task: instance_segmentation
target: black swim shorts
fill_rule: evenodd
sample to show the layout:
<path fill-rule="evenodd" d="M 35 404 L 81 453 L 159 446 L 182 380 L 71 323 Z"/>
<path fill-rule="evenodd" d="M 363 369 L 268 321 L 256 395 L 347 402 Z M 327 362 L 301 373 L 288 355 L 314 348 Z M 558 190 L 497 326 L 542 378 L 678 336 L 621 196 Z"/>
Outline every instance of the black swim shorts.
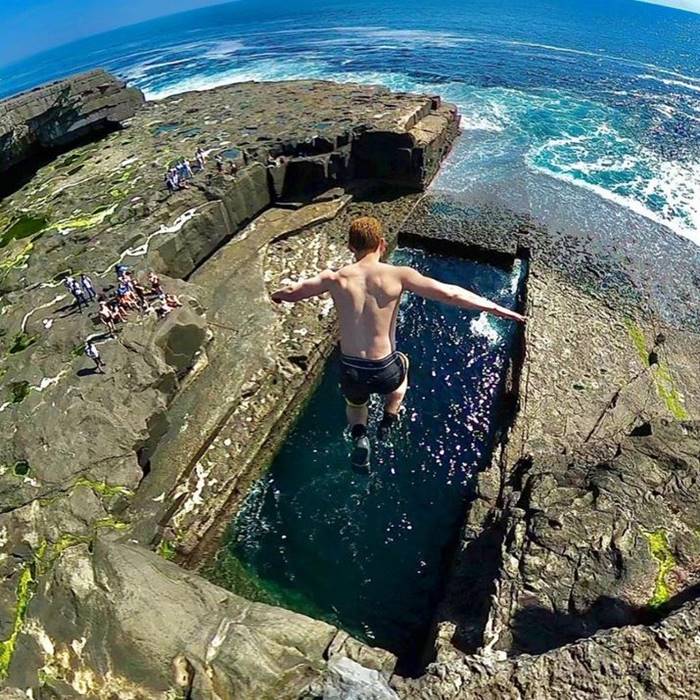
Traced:
<path fill-rule="evenodd" d="M 402 353 L 395 351 L 386 357 L 378 360 L 364 359 L 346 355 L 341 355 L 341 388 L 347 403 L 354 406 L 361 406 L 367 403 L 371 394 L 389 394 L 397 389 L 403 382 L 406 377 L 408 369 L 408 358 Z"/>

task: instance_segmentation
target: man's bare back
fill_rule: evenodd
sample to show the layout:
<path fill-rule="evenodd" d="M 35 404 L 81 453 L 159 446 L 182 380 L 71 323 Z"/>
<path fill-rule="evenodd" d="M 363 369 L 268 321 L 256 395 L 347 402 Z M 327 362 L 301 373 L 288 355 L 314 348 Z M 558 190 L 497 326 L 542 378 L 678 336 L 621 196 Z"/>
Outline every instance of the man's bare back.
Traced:
<path fill-rule="evenodd" d="M 395 338 L 397 314 L 402 293 L 409 291 L 426 298 L 463 308 L 488 312 L 509 319 L 525 321 L 523 316 L 459 286 L 443 283 L 423 275 L 413 268 L 380 262 L 388 246 L 381 236 L 381 224 L 375 219 L 364 217 L 353 222 L 350 233 L 350 248 L 357 260 L 337 271 L 326 270 L 315 277 L 274 293 L 271 298 L 276 302 L 293 302 L 330 293 L 338 314 L 342 360 L 342 386 L 347 404 L 347 417 L 355 439 L 361 443 L 359 457 L 357 443 L 353 459 L 354 464 L 369 463 L 369 444 L 366 440 L 367 400 L 372 393 L 382 393 L 385 398 L 385 412 L 382 425 L 395 423 L 407 387 L 408 359 L 396 352 Z"/>
<path fill-rule="evenodd" d="M 338 314 L 340 331 L 340 344 L 343 354 L 361 358 L 380 359 L 385 357 L 395 350 L 395 333 L 397 313 L 403 289 L 400 268 L 380 262 L 364 259 L 345 267 L 329 276 L 329 291 Z"/>

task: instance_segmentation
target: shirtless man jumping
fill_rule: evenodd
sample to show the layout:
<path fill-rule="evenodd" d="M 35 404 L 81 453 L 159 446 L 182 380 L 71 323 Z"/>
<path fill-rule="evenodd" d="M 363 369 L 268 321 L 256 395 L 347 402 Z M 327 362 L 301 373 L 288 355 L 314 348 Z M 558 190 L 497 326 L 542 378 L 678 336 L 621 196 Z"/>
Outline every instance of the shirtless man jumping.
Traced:
<path fill-rule="evenodd" d="M 404 291 L 410 291 L 423 297 L 466 309 L 486 311 L 501 317 L 523 322 L 523 316 L 458 286 L 443 283 L 423 275 L 410 267 L 387 264 L 380 261 L 387 249 L 380 222 L 373 217 L 361 217 L 352 222 L 349 234 L 349 247 L 356 261 L 336 271 L 326 270 L 312 278 L 275 292 L 271 297 L 274 302 L 295 302 L 330 292 L 339 317 L 341 357 L 341 386 L 347 405 L 347 417 L 354 445 L 351 461 L 354 467 L 365 468 L 369 466 L 371 447 L 367 436 L 368 402 L 371 393 L 384 395 L 384 413 L 380 426 L 380 434 L 386 433 L 396 421 L 408 386 L 408 357 L 396 350 L 395 331 L 400 299 Z"/>

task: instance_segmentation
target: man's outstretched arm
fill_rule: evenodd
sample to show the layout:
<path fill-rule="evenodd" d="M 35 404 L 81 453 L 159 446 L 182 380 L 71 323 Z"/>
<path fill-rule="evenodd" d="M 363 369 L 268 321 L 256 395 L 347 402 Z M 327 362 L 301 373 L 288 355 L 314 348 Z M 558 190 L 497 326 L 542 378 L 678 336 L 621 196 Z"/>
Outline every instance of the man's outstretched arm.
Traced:
<path fill-rule="evenodd" d="M 405 289 L 426 298 L 462 308 L 483 311 L 502 317 L 522 322 L 526 320 L 523 315 L 501 306 L 490 300 L 456 285 L 443 283 L 423 275 L 412 268 L 404 267 L 402 271 L 402 280 Z"/>
<path fill-rule="evenodd" d="M 305 299 L 321 295 L 329 290 L 330 283 L 334 276 L 333 271 L 327 270 L 314 277 L 288 286 L 273 293 L 271 296 L 272 301 L 278 303 L 285 301 L 288 302 L 296 302 Z"/>

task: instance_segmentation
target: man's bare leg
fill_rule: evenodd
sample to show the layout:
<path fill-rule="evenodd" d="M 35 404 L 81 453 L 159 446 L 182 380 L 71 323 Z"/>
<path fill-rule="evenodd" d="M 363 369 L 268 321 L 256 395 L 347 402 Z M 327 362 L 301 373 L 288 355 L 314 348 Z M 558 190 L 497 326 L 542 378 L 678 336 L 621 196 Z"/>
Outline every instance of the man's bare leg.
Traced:
<path fill-rule="evenodd" d="M 354 468 L 366 473 L 370 463 L 371 448 L 367 432 L 368 410 L 368 404 L 359 405 L 355 405 L 348 402 L 346 406 L 346 414 L 354 445 L 351 461 Z"/>
<path fill-rule="evenodd" d="M 368 421 L 368 405 L 365 404 L 358 406 L 348 403 L 346 405 L 346 415 L 349 427 L 352 428 L 356 425 L 361 425 L 366 426 Z"/>
<path fill-rule="evenodd" d="M 389 432 L 398 419 L 398 415 L 406 394 L 408 387 L 408 371 L 409 365 L 408 358 L 402 354 L 402 360 L 405 364 L 406 371 L 404 379 L 400 386 L 394 391 L 384 396 L 384 414 L 379 427 L 380 436 L 383 437 Z"/>
<path fill-rule="evenodd" d="M 400 409 L 406 394 L 408 387 L 408 375 L 407 375 L 401 385 L 393 392 L 384 397 L 385 408 L 385 412 L 394 415 L 398 415 Z"/>

